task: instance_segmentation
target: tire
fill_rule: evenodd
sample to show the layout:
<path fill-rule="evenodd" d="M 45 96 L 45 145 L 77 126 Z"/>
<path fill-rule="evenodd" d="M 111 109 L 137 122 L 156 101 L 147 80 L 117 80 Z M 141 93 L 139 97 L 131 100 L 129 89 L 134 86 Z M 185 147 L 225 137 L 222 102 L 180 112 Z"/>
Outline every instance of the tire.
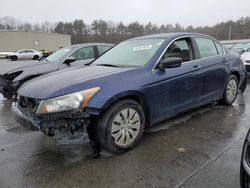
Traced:
<path fill-rule="evenodd" d="M 227 81 L 227 84 L 223 94 L 223 96 L 221 100 L 219 102 L 224 105 L 232 105 L 236 98 L 238 93 L 238 80 L 236 76 L 234 75 L 230 75 Z"/>
<path fill-rule="evenodd" d="M 36 54 L 33 58 L 33 60 L 38 60 L 39 58 L 38 54 L 37 56 Z"/>
<path fill-rule="evenodd" d="M 247 173 L 246 173 L 242 164 L 241 162 L 240 171 L 240 182 L 241 188 L 250 188 L 250 178 Z"/>
<path fill-rule="evenodd" d="M 96 133 L 96 137 L 97 141 L 101 147 L 113 153 L 122 153 L 127 151 L 136 146 L 140 141 L 143 135 L 145 124 L 145 117 L 144 112 L 140 104 L 139 104 L 133 100 L 121 100 L 116 103 L 109 108 L 101 117 L 97 122 Z"/>
<path fill-rule="evenodd" d="M 12 56 L 11 59 L 13 61 L 15 61 L 19 58 L 16 56 Z"/>

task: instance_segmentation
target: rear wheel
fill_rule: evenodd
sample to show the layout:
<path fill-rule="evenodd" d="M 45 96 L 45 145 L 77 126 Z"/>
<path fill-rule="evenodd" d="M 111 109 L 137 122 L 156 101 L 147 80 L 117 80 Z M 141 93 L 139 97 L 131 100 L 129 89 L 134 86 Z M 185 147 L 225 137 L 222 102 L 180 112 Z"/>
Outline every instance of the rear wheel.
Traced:
<path fill-rule="evenodd" d="M 33 60 L 38 60 L 39 58 L 38 54 L 37 56 L 36 54 L 33 58 Z"/>
<path fill-rule="evenodd" d="M 236 76 L 234 75 L 230 75 L 228 79 L 226 87 L 224 92 L 223 97 L 220 101 L 222 104 L 227 105 L 231 105 L 235 100 L 237 96 L 238 92 L 238 80 Z"/>
<path fill-rule="evenodd" d="M 99 120 L 97 126 L 97 139 L 100 145 L 104 148 L 111 152 L 116 153 L 122 153 L 132 148 L 138 144 L 143 134 L 145 125 L 145 116 L 142 107 L 136 102 L 132 100 L 123 100 L 118 102 L 110 107 L 103 115 Z"/>

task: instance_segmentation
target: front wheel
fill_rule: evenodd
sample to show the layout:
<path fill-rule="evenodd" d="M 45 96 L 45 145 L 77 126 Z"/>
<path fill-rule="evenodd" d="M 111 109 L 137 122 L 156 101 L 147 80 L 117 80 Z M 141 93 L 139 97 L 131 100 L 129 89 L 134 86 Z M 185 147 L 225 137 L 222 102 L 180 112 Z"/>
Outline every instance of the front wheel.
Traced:
<path fill-rule="evenodd" d="M 138 144 L 143 134 L 145 125 L 145 116 L 141 105 L 136 102 L 132 100 L 123 100 L 116 103 L 109 108 L 103 115 L 99 120 L 97 124 L 97 139 L 100 145 L 107 150 L 114 153 L 122 153 L 132 148 Z"/>
<path fill-rule="evenodd" d="M 219 101 L 223 104 L 226 105 L 231 105 L 235 100 L 237 96 L 238 92 L 238 80 L 236 76 L 234 75 L 230 75 L 227 81 L 227 84 L 225 90 L 223 94 L 223 98 Z"/>

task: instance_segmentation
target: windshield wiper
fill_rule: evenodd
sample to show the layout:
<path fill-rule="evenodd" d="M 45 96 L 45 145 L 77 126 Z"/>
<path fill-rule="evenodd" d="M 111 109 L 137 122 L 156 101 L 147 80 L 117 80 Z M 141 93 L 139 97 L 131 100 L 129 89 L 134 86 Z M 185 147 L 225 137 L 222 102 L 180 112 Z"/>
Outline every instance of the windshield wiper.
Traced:
<path fill-rule="evenodd" d="M 102 66 L 115 67 L 120 67 L 120 66 L 112 64 L 95 64 L 98 66 Z"/>

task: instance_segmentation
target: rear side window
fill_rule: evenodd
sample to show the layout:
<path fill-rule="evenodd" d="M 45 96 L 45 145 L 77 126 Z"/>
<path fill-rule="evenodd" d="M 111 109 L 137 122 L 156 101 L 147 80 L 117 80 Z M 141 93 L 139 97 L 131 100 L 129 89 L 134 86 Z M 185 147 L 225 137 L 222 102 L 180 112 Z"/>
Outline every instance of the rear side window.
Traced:
<path fill-rule="evenodd" d="M 220 43 L 215 42 L 215 44 L 219 54 L 222 55 L 220 54 L 224 54 L 224 51 L 222 45 L 218 44 Z"/>
<path fill-rule="evenodd" d="M 198 46 L 198 48 L 200 52 L 201 58 L 204 58 L 213 56 L 218 55 L 218 53 L 214 43 L 212 40 L 204 38 L 195 38 L 196 42 Z"/>
<path fill-rule="evenodd" d="M 111 46 L 107 46 L 101 45 L 103 46 L 97 46 L 98 51 L 99 55 L 101 55 L 111 48 Z"/>

